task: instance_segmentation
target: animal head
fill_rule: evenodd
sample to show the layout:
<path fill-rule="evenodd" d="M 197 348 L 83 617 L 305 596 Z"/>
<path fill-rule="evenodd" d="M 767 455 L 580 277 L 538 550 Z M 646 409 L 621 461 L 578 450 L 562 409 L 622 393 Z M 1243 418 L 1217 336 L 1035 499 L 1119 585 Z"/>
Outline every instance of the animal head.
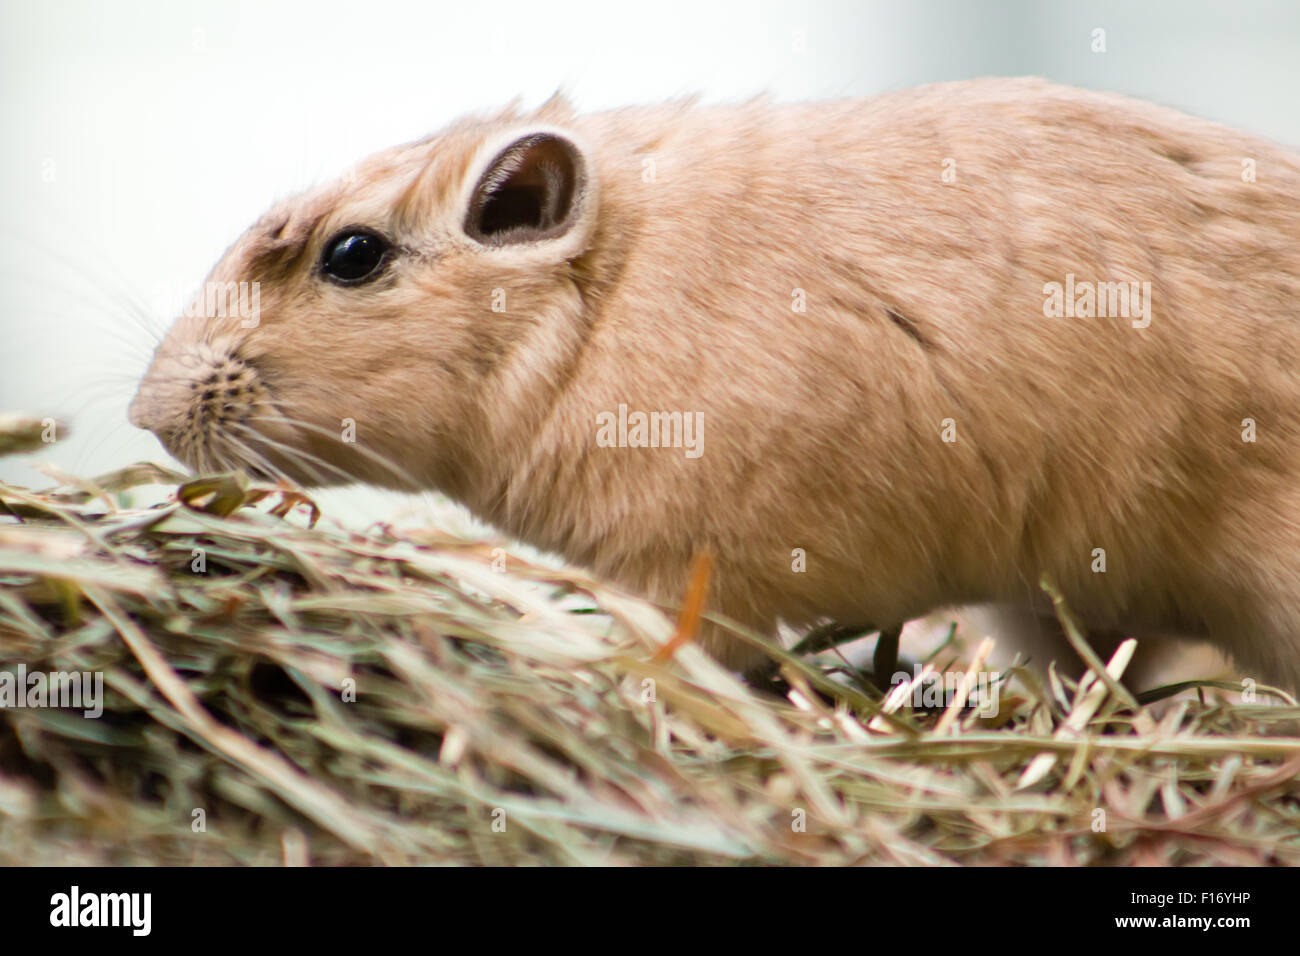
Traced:
<path fill-rule="evenodd" d="M 555 100 L 528 118 L 506 113 L 492 120 L 463 122 L 434 137 L 377 154 L 337 181 L 275 206 L 233 244 L 158 347 L 129 411 L 132 423 L 155 433 L 172 455 L 198 471 L 239 467 L 262 477 L 284 476 L 307 486 L 362 481 L 391 487 L 456 489 L 480 458 L 524 437 L 576 345 L 582 303 L 573 274 L 593 243 L 598 191 L 591 162 L 578 137 L 563 125 L 568 107 Z"/>

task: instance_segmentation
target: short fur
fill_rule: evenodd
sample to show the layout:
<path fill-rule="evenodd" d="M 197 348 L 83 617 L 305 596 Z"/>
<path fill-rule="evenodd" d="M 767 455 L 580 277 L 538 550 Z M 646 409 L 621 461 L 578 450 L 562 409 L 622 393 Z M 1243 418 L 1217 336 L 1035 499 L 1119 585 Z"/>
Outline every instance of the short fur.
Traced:
<path fill-rule="evenodd" d="M 683 103 L 578 116 L 557 100 L 533 115 L 470 121 L 366 160 L 353 175 L 275 208 L 230 249 L 211 278 L 261 281 L 261 325 L 249 331 L 228 319 L 180 319 L 161 345 L 131 415 L 195 468 L 253 462 L 313 484 L 344 480 L 443 490 L 507 532 L 670 604 L 680 601 L 693 555 L 707 547 L 717 556 L 711 607 L 761 632 L 826 618 L 887 624 L 960 602 L 1040 603 L 1039 575 L 1050 573 L 1088 625 L 1134 634 L 1205 636 L 1260 680 L 1300 686 L 1300 158 L 1262 140 L 1146 103 L 1024 79 L 942 84 L 861 101 L 704 107 Z M 476 183 L 502 148 L 541 129 L 565 136 L 586 160 L 585 179 L 563 235 L 495 247 L 474 242 L 461 227 Z M 596 416 L 619 407 L 703 413 L 704 455 L 690 460 L 677 448 L 597 448 Z M 1045 317 L 1045 283 L 1150 281 L 1152 320 Z M 377 229 L 401 247 L 381 279 L 354 289 L 326 283 L 315 270 L 325 241 L 350 223 Z M 709 648 L 733 666 L 752 663 L 752 652 L 709 631 Z M 337 440 L 343 418 L 356 420 L 357 444 Z M 806 550 L 806 572 L 792 571 L 792 550 Z M 1257 442 L 1242 441 L 1246 418 L 1257 422 Z M 1245 158 L 1254 160 L 1258 181 L 1242 181 Z M 1105 549 L 1106 572 L 1094 571 L 1095 548 Z M 957 441 L 943 441 L 944 419 L 952 419 Z"/>

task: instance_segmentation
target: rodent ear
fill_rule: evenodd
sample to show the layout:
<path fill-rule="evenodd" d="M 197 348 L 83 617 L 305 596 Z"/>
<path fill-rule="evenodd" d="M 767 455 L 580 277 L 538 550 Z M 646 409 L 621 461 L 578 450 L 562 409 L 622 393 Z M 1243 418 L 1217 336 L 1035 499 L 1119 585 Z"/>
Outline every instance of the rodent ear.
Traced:
<path fill-rule="evenodd" d="M 472 238 L 485 245 L 502 246 L 555 238 L 568 232 L 581 217 L 587 190 L 588 180 L 584 156 L 573 142 L 554 132 L 531 132 L 514 140 L 488 163 L 473 189 L 464 222 L 464 230 Z"/>

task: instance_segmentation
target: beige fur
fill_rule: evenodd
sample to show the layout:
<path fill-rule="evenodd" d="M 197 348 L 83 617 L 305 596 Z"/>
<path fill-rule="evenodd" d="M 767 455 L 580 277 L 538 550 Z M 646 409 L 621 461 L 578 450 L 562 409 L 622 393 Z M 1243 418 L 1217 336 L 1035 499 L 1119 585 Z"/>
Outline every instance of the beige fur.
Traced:
<path fill-rule="evenodd" d="M 1047 571 L 1090 626 L 1145 635 L 1206 636 L 1260 681 L 1300 684 L 1300 158 L 1267 142 L 1151 104 L 1022 79 L 936 85 L 864 101 L 711 107 L 677 104 L 576 117 L 558 100 L 534 114 L 468 122 L 366 160 L 352 176 L 280 205 L 230 248 L 211 278 L 261 281 L 261 325 L 248 331 L 229 318 L 181 318 L 161 345 L 131 415 L 195 468 L 253 462 L 315 485 L 347 476 L 386 486 L 442 489 L 506 531 L 670 604 L 680 601 L 692 555 L 706 546 L 717 555 L 712 608 L 761 631 L 826 617 L 888 625 L 957 602 L 1039 603 L 1038 578 Z M 478 177 L 507 144 L 539 128 L 559 132 L 585 156 L 585 177 L 562 235 L 498 247 L 472 241 L 461 226 Z M 597 448 L 596 415 L 628 408 L 703 413 L 703 455 L 691 460 L 678 448 Z M 1046 318 L 1044 286 L 1070 274 L 1083 282 L 1150 281 L 1152 318 L 1146 329 L 1125 318 Z M 403 247 L 381 279 L 357 288 L 331 285 L 313 271 L 328 238 L 350 223 L 377 229 Z M 736 666 L 754 657 L 710 631 L 711 649 Z M 342 419 L 356 420 L 356 445 L 339 441 Z M 792 571 L 792 550 L 806 549 L 806 572 Z M 1257 442 L 1242 441 L 1245 418 L 1257 422 Z M 1257 182 L 1243 181 L 1243 158 L 1255 161 Z M 1093 572 L 1095 548 L 1106 550 L 1106 573 Z M 957 441 L 942 441 L 943 420 L 953 419 Z M 492 311 L 494 290 L 505 290 L 506 312 Z M 264 420 L 282 414 L 311 427 Z"/>

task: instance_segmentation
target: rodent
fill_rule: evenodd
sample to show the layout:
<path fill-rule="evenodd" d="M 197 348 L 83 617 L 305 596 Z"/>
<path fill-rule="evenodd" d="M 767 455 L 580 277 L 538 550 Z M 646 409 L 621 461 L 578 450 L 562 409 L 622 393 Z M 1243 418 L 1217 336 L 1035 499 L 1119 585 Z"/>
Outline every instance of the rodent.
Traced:
<path fill-rule="evenodd" d="M 208 281 L 260 284 L 258 322 L 196 310 L 175 320 L 132 402 L 130 417 L 192 468 L 243 467 L 313 485 L 350 481 L 443 491 L 504 531 L 669 605 L 680 602 L 694 555 L 707 548 L 716 557 L 709 607 L 759 632 L 826 619 L 899 623 L 948 604 L 997 603 L 1043 609 L 1040 575 L 1048 574 L 1084 623 L 1101 631 L 1208 639 L 1258 680 L 1300 688 L 1300 157 L 1264 140 L 1146 102 L 1025 79 L 944 83 L 857 101 L 706 106 L 683 102 L 579 116 L 559 97 L 535 111 L 469 120 L 364 160 L 352 174 L 274 207 L 227 251 Z M 697 456 L 684 447 L 607 447 L 619 412 L 684 412 L 701 430 Z M 745 668 L 761 653 L 709 627 L 700 639 L 725 664 Z M 1106 317 L 1085 316 L 1086 284 L 1094 284 Z M 1128 316 L 1113 285 L 1137 282 Z M 1058 285 L 1080 306 L 1063 315 Z"/>

